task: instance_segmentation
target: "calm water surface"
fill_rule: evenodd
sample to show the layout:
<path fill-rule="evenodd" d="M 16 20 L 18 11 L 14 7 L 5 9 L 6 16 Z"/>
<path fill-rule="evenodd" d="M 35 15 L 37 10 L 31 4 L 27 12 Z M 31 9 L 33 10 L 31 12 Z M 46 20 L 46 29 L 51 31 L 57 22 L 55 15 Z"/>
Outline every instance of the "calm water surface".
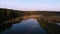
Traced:
<path fill-rule="evenodd" d="M 60 26 L 60 23 L 56 23 L 56 24 Z"/>
<path fill-rule="evenodd" d="M 6 29 L 5 31 L 0 32 L 0 34 L 47 34 L 45 30 L 42 28 L 41 27 L 36 19 L 26 19 L 28 20 L 23 20 L 19 23 L 15 24 L 14 23 L 10 29 Z"/>

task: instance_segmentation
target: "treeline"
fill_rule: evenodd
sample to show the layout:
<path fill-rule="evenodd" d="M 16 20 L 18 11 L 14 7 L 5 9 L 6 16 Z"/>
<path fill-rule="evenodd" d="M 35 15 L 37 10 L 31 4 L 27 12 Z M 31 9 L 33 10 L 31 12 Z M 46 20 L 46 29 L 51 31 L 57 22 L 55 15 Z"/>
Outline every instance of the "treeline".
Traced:
<path fill-rule="evenodd" d="M 1 22 L 12 19 L 13 18 L 15 18 L 21 16 L 21 15 L 22 14 L 17 11 L 6 9 L 0 9 L 0 22 Z"/>
<path fill-rule="evenodd" d="M 21 11 L 9 9 L 6 9 L 0 8 L 0 22 L 7 20 L 11 20 L 10 19 L 22 16 L 27 15 L 39 15 L 40 14 L 45 16 L 49 16 L 60 15 L 60 12 L 56 12 L 55 10 L 55 12 L 51 11 Z"/>

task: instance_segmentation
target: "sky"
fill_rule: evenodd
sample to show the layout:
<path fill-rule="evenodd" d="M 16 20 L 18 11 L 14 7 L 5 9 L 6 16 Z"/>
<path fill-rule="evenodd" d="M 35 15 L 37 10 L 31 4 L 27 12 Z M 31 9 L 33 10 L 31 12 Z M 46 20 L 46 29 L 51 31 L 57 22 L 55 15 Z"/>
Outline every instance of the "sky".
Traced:
<path fill-rule="evenodd" d="M 0 8 L 5 8 L 18 10 L 42 10 L 55 11 L 60 11 L 60 0 L 0 0 Z"/>

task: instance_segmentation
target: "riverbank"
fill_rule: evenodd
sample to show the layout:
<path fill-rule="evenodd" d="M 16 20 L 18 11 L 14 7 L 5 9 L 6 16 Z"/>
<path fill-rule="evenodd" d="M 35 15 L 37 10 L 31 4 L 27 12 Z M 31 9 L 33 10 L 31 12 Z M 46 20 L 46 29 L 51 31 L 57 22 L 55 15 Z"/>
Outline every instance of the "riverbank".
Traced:
<path fill-rule="evenodd" d="M 21 11 L 17 10 L 7 9 L 0 8 L 0 25 L 6 23 L 13 23 L 18 22 L 22 19 L 20 18 L 25 19 L 32 18 L 37 19 L 42 18 L 46 21 L 49 22 L 47 21 L 51 21 L 53 23 L 58 23 L 56 22 L 60 23 L 60 12 L 52 11 Z"/>

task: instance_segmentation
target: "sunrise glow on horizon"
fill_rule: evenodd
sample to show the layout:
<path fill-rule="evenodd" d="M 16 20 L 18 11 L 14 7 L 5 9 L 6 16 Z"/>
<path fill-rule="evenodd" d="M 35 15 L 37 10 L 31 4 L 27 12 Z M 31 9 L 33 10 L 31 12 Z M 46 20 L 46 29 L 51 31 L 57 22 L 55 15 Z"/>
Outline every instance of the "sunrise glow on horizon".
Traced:
<path fill-rule="evenodd" d="M 54 11 L 60 11 L 60 0 L 0 0 L 0 8 L 5 8 L 18 10 L 41 10 Z"/>

